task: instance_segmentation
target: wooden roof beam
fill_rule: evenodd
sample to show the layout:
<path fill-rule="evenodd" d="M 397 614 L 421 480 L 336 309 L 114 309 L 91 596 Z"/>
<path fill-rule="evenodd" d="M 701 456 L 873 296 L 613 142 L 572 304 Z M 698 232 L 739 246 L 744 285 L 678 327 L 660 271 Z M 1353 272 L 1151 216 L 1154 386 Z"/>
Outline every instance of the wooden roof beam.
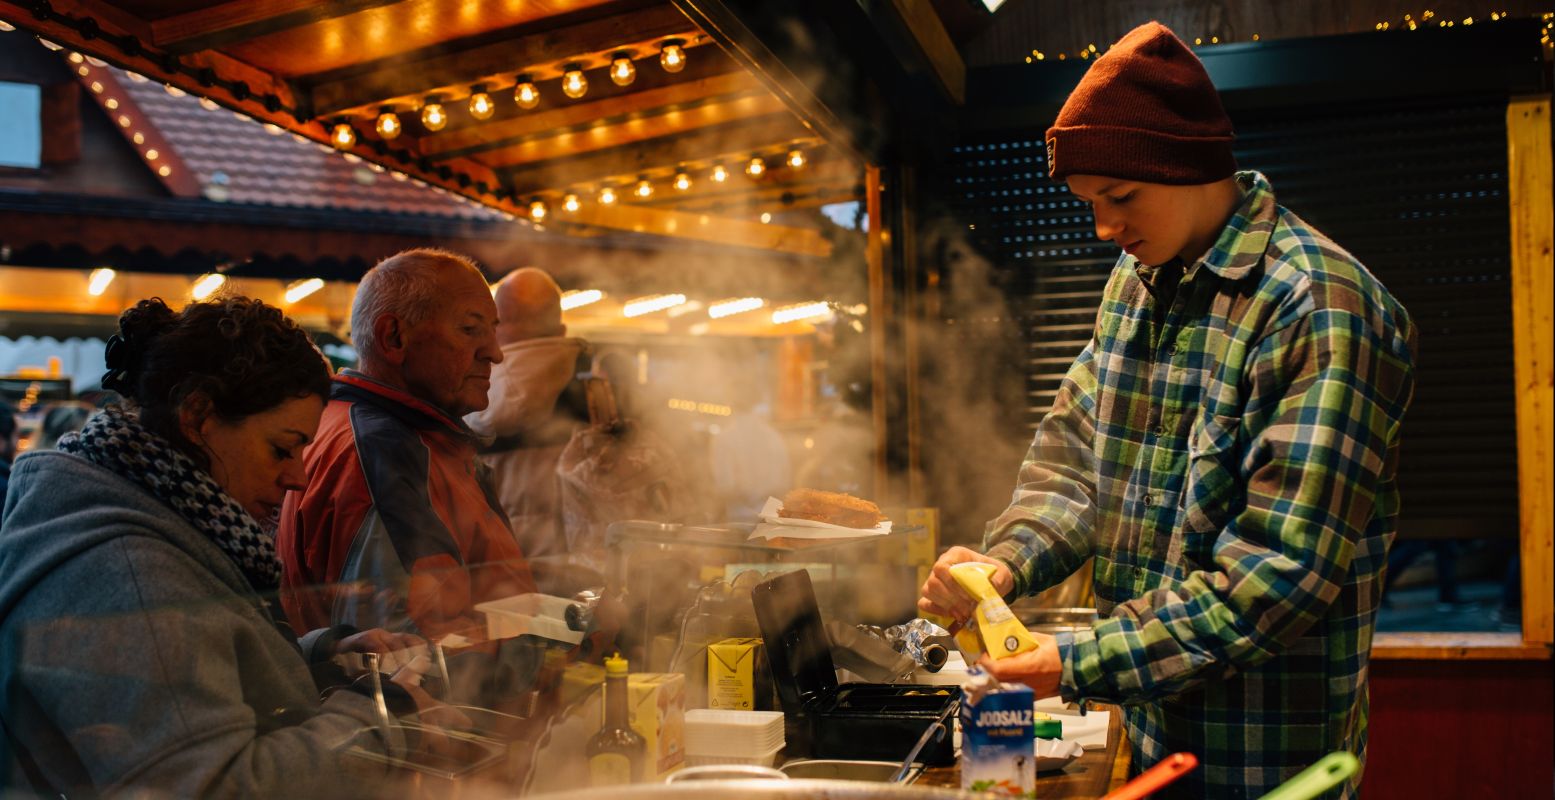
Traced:
<path fill-rule="evenodd" d="M 701 129 L 779 113 L 788 113 L 780 100 L 763 91 L 726 99 L 720 99 L 686 108 L 633 116 L 620 120 L 528 139 L 473 155 L 473 160 L 495 169 L 518 166 L 623 146 L 658 138 L 681 135 Z"/>
<path fill-rule="evenodd" d="M 150 22 L 152 44 L 165 52 L 184 54 L 216 48 L 397 2 L 401 0 L 335 0 L 322 4 L 314 0 L 230 0 L 224 3 L 179 14 Z"/>
<path fill-rule="evenodd" d="M 780 211 L 817 206 L 857 199 L 853 191 L 860 185 L 854 180 L 835 180 L 783 186 L 760 187 L 733 194 L 671 198 L 674 204 L 667 206 L 688 213 L 728 214 L 737 210 L 756 211 Z"/>
<path fill-rule="evenodd" d="M 484 44 L 450 43 L 342 70 L 335 74 L 309 76 L 298 81 L 306 85 L 316 115 L 325 116 L 353 110 L 368 109 L 452 86 L 464 86 L 500 75 L 534 70 L 540 64 L 558 72 L 561 62 L 583 60 L 586 67 L 597 66 L 608 52 L 621 48 L 639 49 L 647 43 L 673 38 L 696 37 L 697 29 L 682 13 L 669 5 L 655 5 L 600 18 L 597 8 L 557 17 L 483 36 Z M 551 77 L 547 72 L 536 77 Z"/>
<path fill-rule="evenodd" d="M 708 180 L 705 170 L 697 170 L 691 190 L 684 192 L 661 188 L 650 200 L 632 202 L 653 206 L 684 208 L 720 201 L 735 202 L 758 195 L 780 198 L 785 192 L 801 193 L 817 185 L 837 185 L 849 187 L 863 182 L 863 172 L 848 159 L 838 156 L 826 158 L 812 151 L 807 164 L 799 169 L 790 168 L 774 159 L 770 161 L 767 173 L 758 180 L 751 180 L 740 174 L 721 184 Z M 727 164 L 732 173 L 740 173 L 742 164 Z"/>
<path fill-rule="evenodd" d="M 930 0 L 892 0 L 889 4 L 918 47 L 946 94 L 956 106 L 965 105 L 966 66 L 959 52 L 940 19 Z"/>
<path fill-rule="evenodd" d="M 601 150 L 584 155 L 529 164 L 498 171 L 505 184 L 521 195 L 547 190 L 559 190 L 688 163 L 706 164 L 718 158 L 781 146 L 798 139 L 813 138 L 814 134 L 786 110 L 746 119 L 734 123 L 705 128 L 682 136 L 669 136 L 625 146 Z M 732 171 L 739 169 L 731 160 L 729 166 Z"/>
<path fill-rule="evenodd" d="M 768 250 L 799 255 L 824 258 L 831 254 L 832 245 L 816 230 L 722 217 L 627 205 L 619 203 L 607 206 L 589 202 L 576 212 L 554 214 L 558 225 L 584 225 L 617 230 Z"/>

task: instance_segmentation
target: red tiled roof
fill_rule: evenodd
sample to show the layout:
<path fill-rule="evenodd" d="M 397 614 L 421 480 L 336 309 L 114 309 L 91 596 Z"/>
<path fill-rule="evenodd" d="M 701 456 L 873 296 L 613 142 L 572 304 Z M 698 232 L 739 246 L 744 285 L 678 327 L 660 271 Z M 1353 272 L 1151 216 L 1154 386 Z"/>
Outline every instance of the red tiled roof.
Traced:
<path fill-rule="evenodd" d="M 188 169 L 195 174 L 205 198 L 221 202 L 439 216 L 468 219 L 503 219 L 504 214 L 390 171 L 270 125 L 264 124 L 191 95 L 171 93 L 161 84 L 109 66 L 109 72 Z"/>

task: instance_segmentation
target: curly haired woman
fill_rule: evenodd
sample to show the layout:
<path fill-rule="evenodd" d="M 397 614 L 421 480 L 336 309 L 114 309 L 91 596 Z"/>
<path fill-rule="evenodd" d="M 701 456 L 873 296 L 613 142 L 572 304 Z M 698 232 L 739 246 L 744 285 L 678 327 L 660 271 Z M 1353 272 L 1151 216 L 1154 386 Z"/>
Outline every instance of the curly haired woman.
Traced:
<path fill-rule="evenodd" d="M 339 651 L 384 649 L 409 643 L 381 631 L 321 630 L 297 639 L 262 596 L 278 586 L 280 567 L 269 525 L 286 493 L 305 484 L 301 452 L 315 434 L 331 380 L 328 365 L 303 331 L 275 308 L 249 298 L 229 297 L 172 310 L 159 299 L 145 300 L 123 314 L 106 353 L 109 370 L 102 383 L 125 397 L 58 442 L 58 452 L 37 452 L 17 460 L 0 521 L 0 764 L 0 786 L 52 795 L 124 794 L 173 797 L 262 796 L 328 797 L 381 792 L 381 769 L 343 755 L 348 745 L 392 753 L 406 745 L 393 726 L 377 732 L 374 701 L 358 692 L 337 690 L 323 700 L 315 678 Z M 404 707 L 432 702 L 411 680 L 391 692 Z"/>

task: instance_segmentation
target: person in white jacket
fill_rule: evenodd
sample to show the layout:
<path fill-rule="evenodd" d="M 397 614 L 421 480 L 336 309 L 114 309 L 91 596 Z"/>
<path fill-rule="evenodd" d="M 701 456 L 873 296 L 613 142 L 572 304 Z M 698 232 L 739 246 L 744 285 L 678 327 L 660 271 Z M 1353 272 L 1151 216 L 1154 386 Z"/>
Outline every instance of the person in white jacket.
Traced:
<path fill-rule="evenodd" d="M 562 519 L 557 464 L 562 452 L 578 427 L 587 423 L 586 406 L 574 409 L 564 396 L 578 371 L 578 362 L 587 345 L 582 339 L 567 337 L 561 313 L 561 290 L 553 278 L 541 269 L 529 267 L 511 272 L 498 283 L 494 294 L 498 312 L 497 338 L 505 358 L 493 367 L 487 408 L 465 416 L 466 425 L 491 442 L 483 450 L 482 458 L 493 471 L 500 502 L 543 591 L 562 592 L 562 587 L 545 584 L 554 567 L 567 563 L 568 543 Z"/>

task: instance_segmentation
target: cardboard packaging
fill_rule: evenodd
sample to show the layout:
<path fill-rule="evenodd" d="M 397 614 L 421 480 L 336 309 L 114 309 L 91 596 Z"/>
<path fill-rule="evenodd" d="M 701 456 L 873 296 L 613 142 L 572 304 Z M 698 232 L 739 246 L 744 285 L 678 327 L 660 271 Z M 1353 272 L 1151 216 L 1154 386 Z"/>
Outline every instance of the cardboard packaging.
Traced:
<path fill-rule="evenodd" d="M 631 728 L 646 740 L 645 778 L 656 778 L 681 765 L 685 757 L 685 676 L 678 673 L 632 673 L 628 679 L 629 716 Z"/>
<path fill-rule="evenodd" d="M 999 796 L 1025 797 L 1035 790 L 1034 694 L 1030 687 L 1019 684 L 1002 684 L 998 690 L 987 693 L 974 705 L 962 700 L 959 715 L 962 733 L 962 749 L 960 767 L 963 790 L 986 792 Z"/>
<path fill-rule="evenodd" d="M 707 670 L 708 707 L 718 709 L 749 710 L 770 710 L 771 685 L 763 640 L 759 638 L 732 638 L 708 645 Z"/>
<path fill-rule="evenodd" d="M 628 674 L 629 724 L 646 742 L 645 778 L 659 777 L 684 763 L 686 688 L 684 674 L 640 672 Z M 598 665 L 576 663 L 568 665 L 562 677 L 561 698 L 563 706 L 569 705 L 582 693 L 599 690 L 604 681 L 604 669 Z M 595 707 L 602 713 L 602 704 Z M 600 718 L 595 718 L 595 728 Z"/>

